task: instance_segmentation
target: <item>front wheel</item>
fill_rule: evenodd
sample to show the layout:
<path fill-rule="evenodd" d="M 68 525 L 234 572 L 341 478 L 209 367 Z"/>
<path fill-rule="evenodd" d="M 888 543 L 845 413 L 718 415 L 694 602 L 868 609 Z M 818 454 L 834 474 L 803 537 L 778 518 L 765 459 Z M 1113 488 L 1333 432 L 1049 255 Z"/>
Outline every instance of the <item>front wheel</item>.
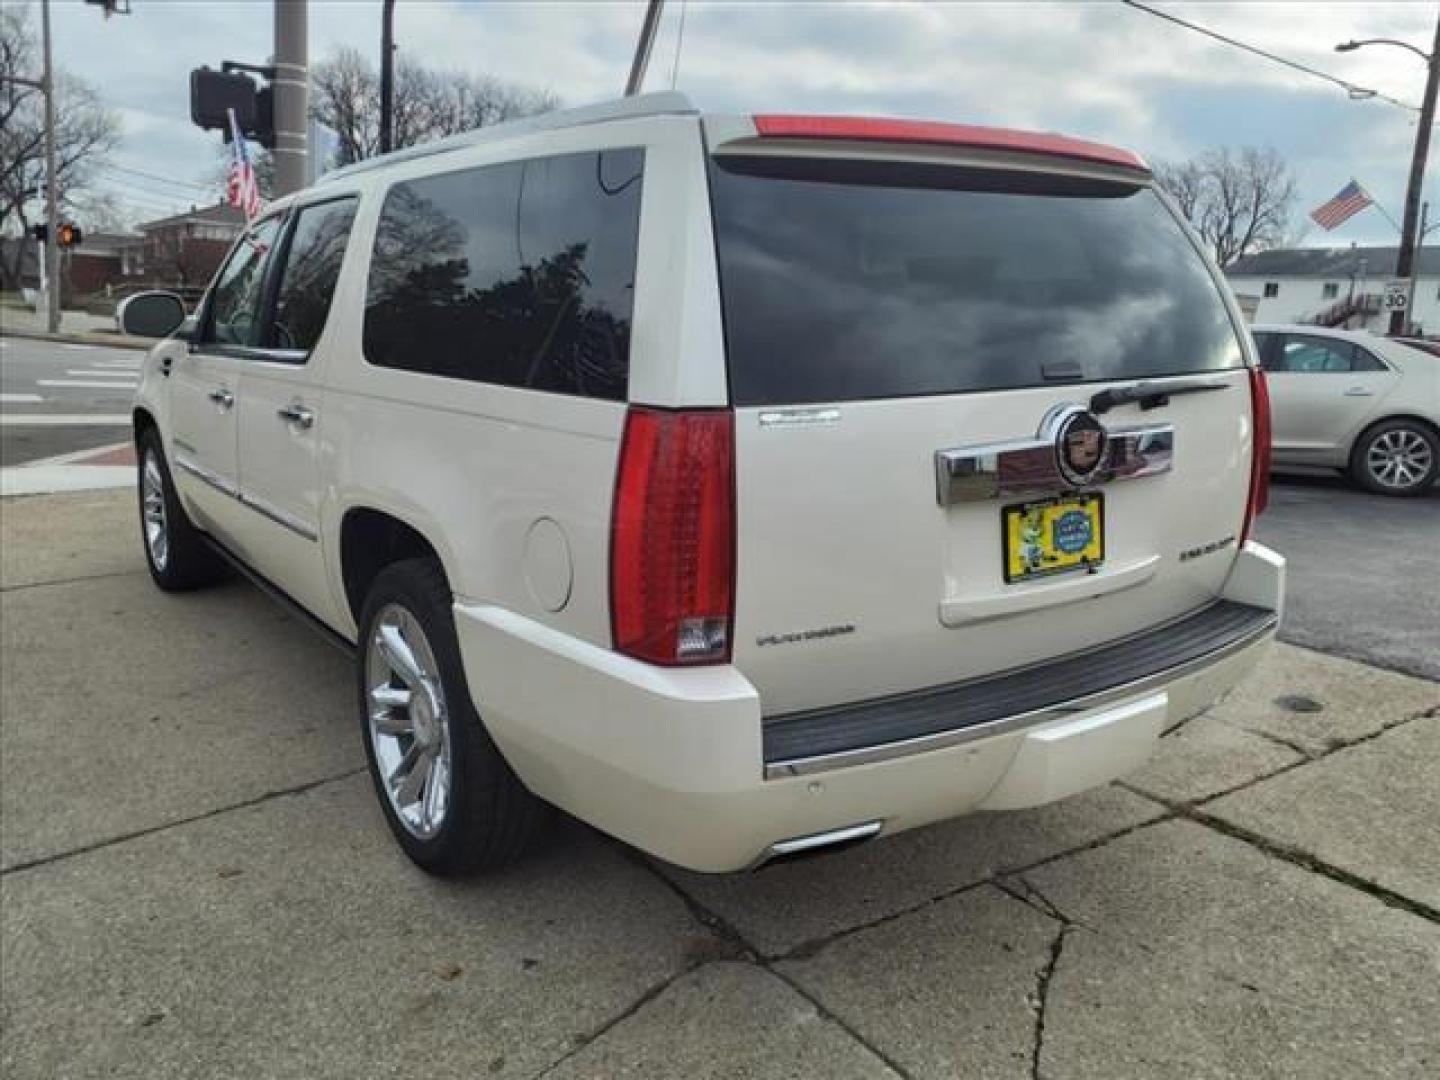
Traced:
<path fill-rule="evenodd" d="M 452 876 L 499 868 L 519 857 L 541 825 L 546 805 L 526 789 L 495 746 L 474 707 L 459 654 L 448 584 L 440 565 L 426 558 L 394 563 L 379 573 L 362 611 L 358 668 L 361 723 L 372 780 L 391 830 L 406 853 L 419 867 L 437 875 Z"/>
<path fill-rule="evenodd" d="M 177 496 L 158 433 L 153 427 L 141 432 L 138 441 L 137 483 L 142 540 L 150 573 L 155 583 L 165 591 L 185 591 L 212 583 L 224 574 L 224 566 L 189 520 Z"/>
<path fill-rule="evenodd" d="M 1350 470 L 1355 481 L 1371 492 L 1395 496 L 1414 496 L 1424 493 L 1435 481 L 1440 470 L 1440 441 L 1428 427 L 1412 420 L 1392 420 L 1382 422 L 1363 433 L 1352 452 Z"/>

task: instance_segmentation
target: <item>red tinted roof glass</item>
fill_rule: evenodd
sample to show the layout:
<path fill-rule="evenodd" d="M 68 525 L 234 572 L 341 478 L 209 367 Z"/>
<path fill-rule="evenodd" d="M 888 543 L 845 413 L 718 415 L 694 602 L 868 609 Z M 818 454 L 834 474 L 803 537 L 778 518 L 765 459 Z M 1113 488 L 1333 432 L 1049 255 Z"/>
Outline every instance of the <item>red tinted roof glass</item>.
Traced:
<path fill-rule="evenodd" d="M 777 137 L 925 143 L 1030 153 L 1092 162 L 1149 172 L 1141 157 L 1127 150 L 1059 135 L 934 121 L 900 120 L 860 117 L 767 114 L 753 116 L 758 133 L 764 137 Z"/>

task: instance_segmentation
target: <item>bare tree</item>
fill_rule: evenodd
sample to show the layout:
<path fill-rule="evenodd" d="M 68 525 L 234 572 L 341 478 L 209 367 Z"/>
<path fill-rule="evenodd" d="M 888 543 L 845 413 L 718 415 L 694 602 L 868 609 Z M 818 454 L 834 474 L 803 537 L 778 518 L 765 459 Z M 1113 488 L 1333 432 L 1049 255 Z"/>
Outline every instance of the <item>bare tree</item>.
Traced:
<path fill-rule="evenodd" d="M 1171 195 L 1182 213 L 1208 245 L 1221 268 L 1248 254 L 1284 243 L 1288 224 L 1297 194 L 1292 172 L 1274 148 L 1215 148 L 1190 161 L 1156 164 L 1154 172 L 1161 186 Z"/>
<path fill-rule="evenodd" d="M 11 77 L 38 78 L 42 64 L 27 6 L 11 5 L 0 6 L 0 233 L 20 237 L 9 263 L 0 267 L 0 276 L 8 286 L 14 287 L 30 243 L 30 225 L 40 218 L 44 189 L 45 141 L 43 97 L 38 89 L 12 81 Z M 55 84 L 56 178 L 61 211 L 74 210 L 82 198 L 93 170 L 119 141 L 119 119 L 103 105 L 96 91 L 84 82 L 57 71 Z"/>
<path fill-rule="evenodd" d="M 433 70 L 405 57 L 396 66 L 394 101 L 394 145 L 397 149 L 511 119 L 555 109 L 560 102 L 553 94 L 503 82 L 492 77 Z M 340 140 L 342 162 L 350 163 L 379 153 L 379 77 L 368 58 L 354 48 L 341 48 L 312 68 L 311 116 L 337 132 Z"/>

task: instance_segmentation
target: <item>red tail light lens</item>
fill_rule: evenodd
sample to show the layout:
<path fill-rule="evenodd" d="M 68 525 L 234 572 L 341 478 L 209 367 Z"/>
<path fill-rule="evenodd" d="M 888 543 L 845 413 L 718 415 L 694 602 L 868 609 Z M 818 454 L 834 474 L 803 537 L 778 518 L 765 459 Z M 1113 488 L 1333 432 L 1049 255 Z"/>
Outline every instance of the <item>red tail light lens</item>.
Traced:
<path fill-rule="evenodd" d="M 727 410 L 671 411 L 632 407 L 626 418 L 613 510 L 610 577 L 612 631 L 616 650 L 638 659 L 669 666 L 728 662 L 731 654 L 735 562 L 734 451 L 733 414 Z"/>
<path fill-rule="evenodd" d="M 1249 373 L 1252 411 L 1252 440 L 1253 446 L 1249 492 L 1244 524 L 1240 541 L 1242 545 L 1248 539 L 1255 519 L 1267 507 L 1272 443 L 1271 410 L 1266 377 L 1263 370 L 1254 367 Z"/>

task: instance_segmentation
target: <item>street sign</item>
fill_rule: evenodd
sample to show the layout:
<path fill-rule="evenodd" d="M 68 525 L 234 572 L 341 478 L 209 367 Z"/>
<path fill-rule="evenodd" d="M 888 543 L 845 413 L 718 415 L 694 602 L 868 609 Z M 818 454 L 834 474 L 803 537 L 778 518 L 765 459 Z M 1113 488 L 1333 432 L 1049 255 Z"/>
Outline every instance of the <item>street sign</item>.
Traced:
<path fill-rule="evenodd" d="M 1410 281 L 1406 279 L 1398 279 L 1385 282 L 1382 303 L 1383 312 L 1405 312 L 1409 305 Z"/>

